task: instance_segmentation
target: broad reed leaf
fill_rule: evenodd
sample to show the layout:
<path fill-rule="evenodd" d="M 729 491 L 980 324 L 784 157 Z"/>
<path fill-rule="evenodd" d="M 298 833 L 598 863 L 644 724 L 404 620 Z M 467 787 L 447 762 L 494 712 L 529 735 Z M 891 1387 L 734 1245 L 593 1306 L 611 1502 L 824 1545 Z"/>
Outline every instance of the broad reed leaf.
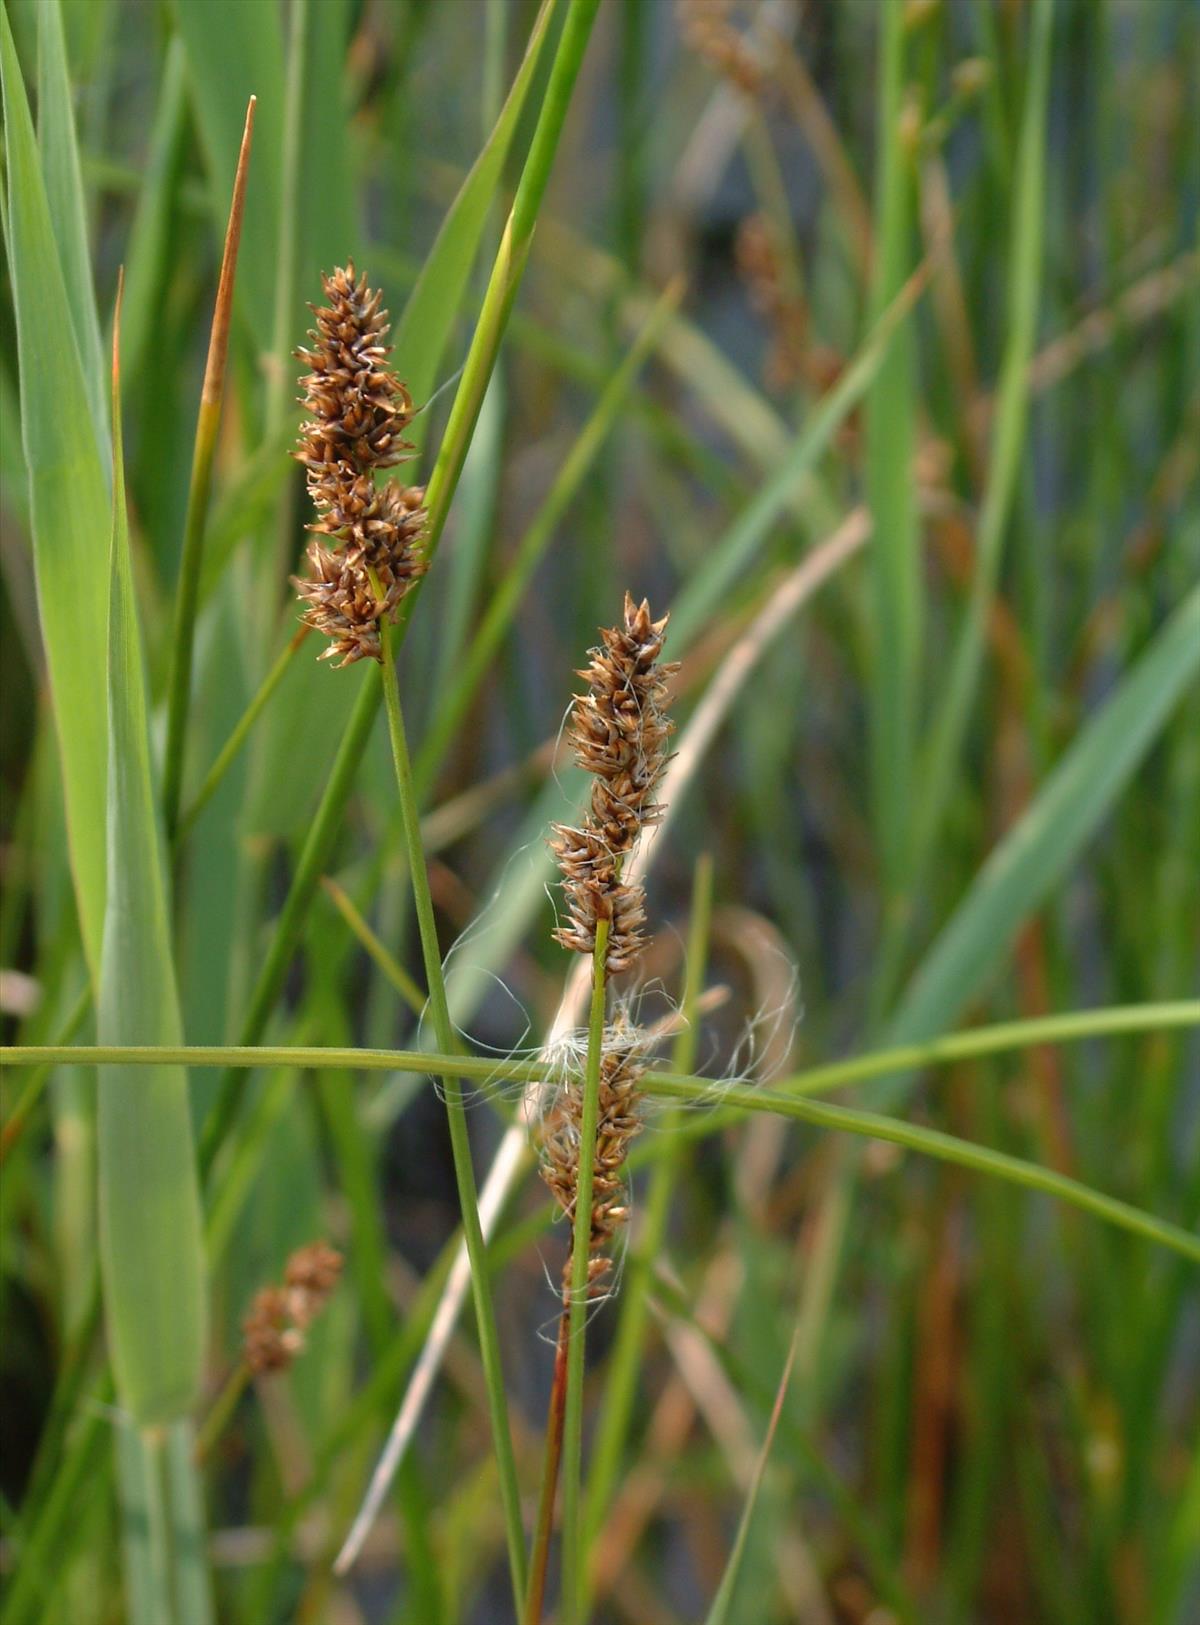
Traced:
<path fill-rule="evenodd" d="M 190 1423 L 180 1422 L 149 1436 L 124 1417 L 116 1422 L 116 1448 L 126 1606 L 129 1625 L 211 1625 L 214 1615 L 204 1527 L 202 1490 L 194 1458 L 195 1440 Z"/>
<path fill-rule="evenodd" d="M 69 304 L 72 325 L 82 365 L 86 394 L 103 462 L 108 460 L 106 380 L 101 335 L 91 269 L 85 200 L 74 120 L 60 0 L 42 0 L 38 7 L 38 137 L 49 209 Z"/>
<path fill-rule="evenodd" d="M 161 1625 L 172 1620 L 167 1551 L 167 1523 L 162 1480 L 156 1451 L 133 1422 L 121 1417 L 116 1424 L 115 1434 L 125 1596 L 130 1625 Z"/>
<path fill-rule="evenodd" d="M 209 1568 L 203 1487 L 195 1456 L 196 1444 L 194 1428 L 190 1420 L 175 1422 L 167 1429 L 163 1449 L 163 1461 L 172 1563 L 173 1591 L 176 1625 L 212 1625 L 214 1614 L 211 1573 Z"/>
<path fill-rule="evenodd" d="M 115 1066 L 100 1071 L 98 1126 L 100 1239 L 109 1340 L 118 1394 L 123 1407 L 144 1427 L 184 1416 L 196 1400 L 201 1377 L 205 1324 L 201 1223 L 186 1074 L 179 1066 L 161 1066 L 139 1075 Z M 180 1042 L 181 1034 L 167 907 L 163 843 L 152 782 L 141 644 L 134 596 L 124 490 L 117 367 L 114 363 L 114 483 L 108 675 L 110 773 L 107 808 L 108 880 L 98 1010 L 100 1042 Z"/>
<path fill-rule="evenodd" d="M 86 953 L 93 980 L 98 976 L 105 896 L 104 804 L 107 725 L 102 674 L 106 663 L 108 606 L 107 558 L 110 502 L 32 126 L 6 11 L 0 25 L 0 71 L 3 81 L 8 189 L 7 235 L 16 317 L 24 455 L 27 467 L 39 609 L 63 773 L 71 861 Z"/>

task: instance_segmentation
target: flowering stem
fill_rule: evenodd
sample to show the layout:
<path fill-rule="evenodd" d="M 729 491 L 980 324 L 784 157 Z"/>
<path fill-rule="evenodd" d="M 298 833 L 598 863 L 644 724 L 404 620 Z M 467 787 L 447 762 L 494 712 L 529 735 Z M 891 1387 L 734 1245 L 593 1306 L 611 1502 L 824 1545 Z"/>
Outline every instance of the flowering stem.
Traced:
<path fill-rule="evenodd" d="M 562 1450 L 565 1403 L 566 1398 L 570 1325 L 570 1298 L 564 1303 L 559 1322 L 552 1387 L 548 1410 L 543 1475 L 531 1557 L 523 1625 L 540 1625 L 543 1609 L 554 1507 Z"/>
<path fill-rule="evenodd" d="M 214 1445 L 230 1422 L 240 1399 L 251 1379 L 251 1368 L 245 1359 L 241 1359 L 233 1368 L 198 1430 L 194 1450 L 196 1462 L 202 1462 L 209 1456 Z"/>
<path fill-rule="evenodd" d="M 310 628 L 302 624 L 291 637 L 276 659 L 210 768 L 200 788 L 190 803 L 178 818 L 175 830 L 176 845 L 183 841 L 223 781 L 229 769 L 240 753 L 253 727 L 289 670 L 293 656 L 309 634 Z"/>
<path fill-rule="evenodd" d="M 440 1081 L 447 1115 L 467 1253 L 471 1264 L 472 1286 L 499 1479 L 514 1596 L 519 1616 L 525 1592 L 525 1553 L 517 1477 L 508 1419 L 502 1367 L 463 1098 L 459 1079 L 447 1072 Z M 394 627 L 382 625 L 384 701 L 395 769 L 401 817 L 435 1035 L 443 1054 L 455 1048 L 425 857 L 420 836 L 419 818 L 394 660 Z"/>
<path fill-rule="evenodd" d="M 609 922 L 602 918 L 596 925 L 587 1056 L 582 1103 L 577 1183 L 574 1208 L 573 1244 L 569 1302 L 569 1330 L 564 1427 L 562 1594 L 559 1615 L 564 1625 L 578 1625 L 584 1555 L 581 1549 L 581 1482 L 583 1383 L 595 1155 L 599 1108 L 599 1092 L 604 1033 Z"/>

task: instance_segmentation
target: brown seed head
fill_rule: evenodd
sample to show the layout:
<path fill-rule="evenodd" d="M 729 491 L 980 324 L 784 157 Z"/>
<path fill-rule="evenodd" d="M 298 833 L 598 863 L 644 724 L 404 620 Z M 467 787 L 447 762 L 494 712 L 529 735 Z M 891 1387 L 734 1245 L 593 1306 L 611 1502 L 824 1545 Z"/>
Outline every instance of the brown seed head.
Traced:
<path fill-rule="evenodd" d="M 243 1323 L 245 1360 L 253 1372 L 258 1375 L 285 1370 L 303 1349 L 303 1336 L 293 1324 L 289 1309 L 289 1295 L 283 1287 L 269 1286 L 259 1290 Z"/>
<path fill-rule="evenodd" d="M 594 950 L 597 921 L 610 920 L 606 967 L 613 974 L 630 968 L 642 949 L 645 917 L 643 888 L 621 883 L 620 872 L 642 829 L 662 817 L 653 797 L 667 761 L 667 744 L 674 727 L 665 714 L 667 679 L 678 667 L 660 663 L 667 618 L 655 621 L 645 600 L 639 605 L 626 593 L 622 626 L 601 630 L 602 643 L 589 652 L 589 666 L 578 674 L 587 680 L 587 692 L 574 698 L 568 735 L 578 763 L 594 778 L 589 809 L 580 828 L 555 824 L 550 845 L 562 873 L 570 920 L 554 933 L 562 946 L 586 954 Z"/>
<path fill-rule="evenodd" d="M 605 1278 L 613 1266 L 608 1252 L 614 1237 L 630 1216 L 626 1161 L 629 1143 L 640 1130 L 639 1085 L 643 1070 L 637 1046 L 626 1028 L 607 1031 L 601 1064 L 589 1253 L 588 1296 L 602 1296 L 606 1288 Z M 582 1085 L 578 1075 L 570 1074 L 558 1094 L 552 1110 L 543 1125 L 541 1139 L 541 1173 L 564 1214 L 573 1222 L 578 1184 Z M 571 1262 L 569 1258 L 563 1272 L 564 1292 L 569 1286 Z"/>
<path fill-rule="evenodd" d="M 285 1266 L 284 1285 L 268 1285 L 257 1292 L 243 1324 L 245 1362 L 256 1375 L 285 1370 L 305 1348 L 305 1332 L 326 1305 L 343 1268 L 341 1254 L 321 1241 L 294 1251 Z"/>
<path fill-rule="evenodd" d="M 768 385 L 775 389 L 793 388 L 809 372 L 808 313 L 804 301 L 786 285 L 775 235 L 767 219 L 758 213 L 747 216 L 740 224 L 736 241 L 737 268 L 755 308 L 766 318 L 771 330 L 771 342 L 764 369 Z"/>
<path fill-rule="evenodd" d="M 377 486 L 374 472 L 395 466 L 411 448 L 402 435 L 414 412 L 410 394 L 387 364 L 387 313 L 381 307 L 381 293 L 370 290 L 351 264 L 322 279 L 328 305 L 314 309 L 316 327 L 310 334 L 310 346 L 295 353 L 310 369 L 303 381 L 303 402 L 311 416 L 302 426 L 297 458 L 306 466 L 308 490 L 318 516 L 309 529 L 330 541 L 328 549 L 316 542 L 308 547 L 311 579 L 292 581 L 306 606 L 303 621 L 332 640 L 322 658 L 339 658 L 342 666 L 363 658 L 382 659 L 381 626 L 426 569 L 424 490 L 392 481 Z"/>
<path fill-rule="evenodd" d="M 757 96 L 764 89 L 765 77 L 763 67 L 746 39 L 729 21 L 733 0 L 677 0 L 677 11 L 683 40 L 688 47 L 709 62 L 712 68 L 749 96 Z"/>

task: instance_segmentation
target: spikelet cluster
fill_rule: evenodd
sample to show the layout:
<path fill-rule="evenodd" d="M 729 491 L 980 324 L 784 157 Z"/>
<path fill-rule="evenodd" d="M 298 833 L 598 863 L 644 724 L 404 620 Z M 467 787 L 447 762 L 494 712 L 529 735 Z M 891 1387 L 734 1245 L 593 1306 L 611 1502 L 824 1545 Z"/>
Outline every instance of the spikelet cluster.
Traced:
<path fill-rule="evenodd" d="M 766 318 L 771 330 L 772 340 L 765 367 L 765 377 L 769 388 L 784 389 L 792 387 L 804 377 L 807 345 L 807 312 L 803 301 L 786 286 L 776 241 L 769 223 L 761 213 L 746 216 L 739 228 L 736 241 L 737 269 L 748 290 L 752 304 Z"/>
<path fill-rule="evenodd" d="M 296 458 L 305 465 L 308 489 L 318 517 L 309 529 L 319 537 L 308 546 L 309 577 L 292 581 L 305 607 L 304 622 L 331 640 L 322 657 L 346 665 L 364 658 L 382 660 L 380 627 L 427 568 L 423 490 L 393 480 L 377 485 L 375 472 L 396 466 L 411 448 L 403 434 L 414 412 L 411 396 L 388 364 L 387 319 L 379 291 L 372 291 L 351 263 L 322 278 L 327 305 L 313 308 L 317 326 L 309 333 L 310 345 L 295 352 L 309 370 L 302 382 L 306 412 Z"/>
<path fill-rule="evenodd" d="M 588 682 L 588 692 L 574 698 L 568 737 L 579 765 L 594 778 L 589 810 L 580 826 L 554 825 L 551 846 L 562 874 L 569 919 L 554 933 L 561 946 L 586 954 L 594 951 L 598 921 L 610 921 L 605 969 L 612 974 L 629 969 L 644 947 L 644 890 L 621 880 L 621 870 L 642 829 L 662 816 L 653 798 L 667 760 L 667 744 L 674 726 L 664 712 L 668 678 L 678 667 L 660 662 L 667 618 L 655 621 L 645 600 L 638 606 L 627 592 L 622 626 L 601 631 L 602 644 L 589 651 L 590 666 L 577 674 Z"/>
<path fill-rule="evenodd" d="M 677 0 L 677 13 L 683 40 L 690 49 L 706 59 L 715 70 L 748 95 L 756 96 L 763 90 L 765 78 L 763 68 L 749 44 L 729 19 L 733 8 L 730 0 Z"/>
<path fill-rule="evenodd" d="M 247 1364 L 256 1375 L 285 1370 L 304 1349 L 308 1328 L 324 1308 L 340 1276 L 342 1267 L 341 1253 L 323 1242 L 315 1242 L 297 1250 L 288 1258 L 283 1282 L 259 1289 L 243 1322 L 243 1353 Z"/>
<path fill-rule="evenodd" d="M 628 1179 L 625 1166 L 629 1143 L 640 1129 L 639 1086 L 644 1067 L 634 1035 L 624 1026 L 606 1029 L 601 1063 L 589 1250 L 588 1297 L 603 1296 L 613 1261 L 608 1251 L 616 1232 L 625 1224 L 629 1215 Z M 582 1078 L 574 1071 L 562 1083 L 541 1128 L 541 1173 L 561 1210 L 573 1224 L 579 1176 L 580 1122 L 582 1107 Z M 572 1263 L 569 1256 L 563 1270 L 564 1296 L 569 1286 Z"/>

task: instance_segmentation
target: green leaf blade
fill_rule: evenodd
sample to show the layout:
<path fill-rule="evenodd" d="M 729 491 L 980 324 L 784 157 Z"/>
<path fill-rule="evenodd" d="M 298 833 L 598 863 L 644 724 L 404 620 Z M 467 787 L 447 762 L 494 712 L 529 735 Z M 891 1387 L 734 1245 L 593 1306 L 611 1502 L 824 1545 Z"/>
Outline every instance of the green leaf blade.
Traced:
<path fill-rule="evenodd" d="M 101 1068 L 98 1111 L 99 1217 L 108 1329 L 118 1393 L 124 1408 L 143 1426 L 162 1425 L 187 1415 L 199 1394 L 205 1335 L 202 1231 L 186 1074 L 180 1066 L 160 1065 L 138 1076 L 121 1067 Z M 108 675 L 110 765 L 107 807 L 108 879 L 97 1023 L 101 1042 L 178 1042 L 182 1037 L 167 911 L 163 841 L 152 784 L 145 689 L 126 520 L 119 414 L 114 400 L 114 485 Z"/>
<path fill-rule="evenodd" d="M 17 324 L 23 442 L 28 474 L 39 610 L 64 778 L 70 856 L 86 954 L 94 981 L 98 973 L 105 897 L 104 820 L 107 722 L 102 674 L 106 659 L 108 607 L 107 575 L 109 494 L 94 427 L 28 105 L 6 11 L 0 29 L 0 68 L 2 72 L 8 171 L 8 242 Z"/>

